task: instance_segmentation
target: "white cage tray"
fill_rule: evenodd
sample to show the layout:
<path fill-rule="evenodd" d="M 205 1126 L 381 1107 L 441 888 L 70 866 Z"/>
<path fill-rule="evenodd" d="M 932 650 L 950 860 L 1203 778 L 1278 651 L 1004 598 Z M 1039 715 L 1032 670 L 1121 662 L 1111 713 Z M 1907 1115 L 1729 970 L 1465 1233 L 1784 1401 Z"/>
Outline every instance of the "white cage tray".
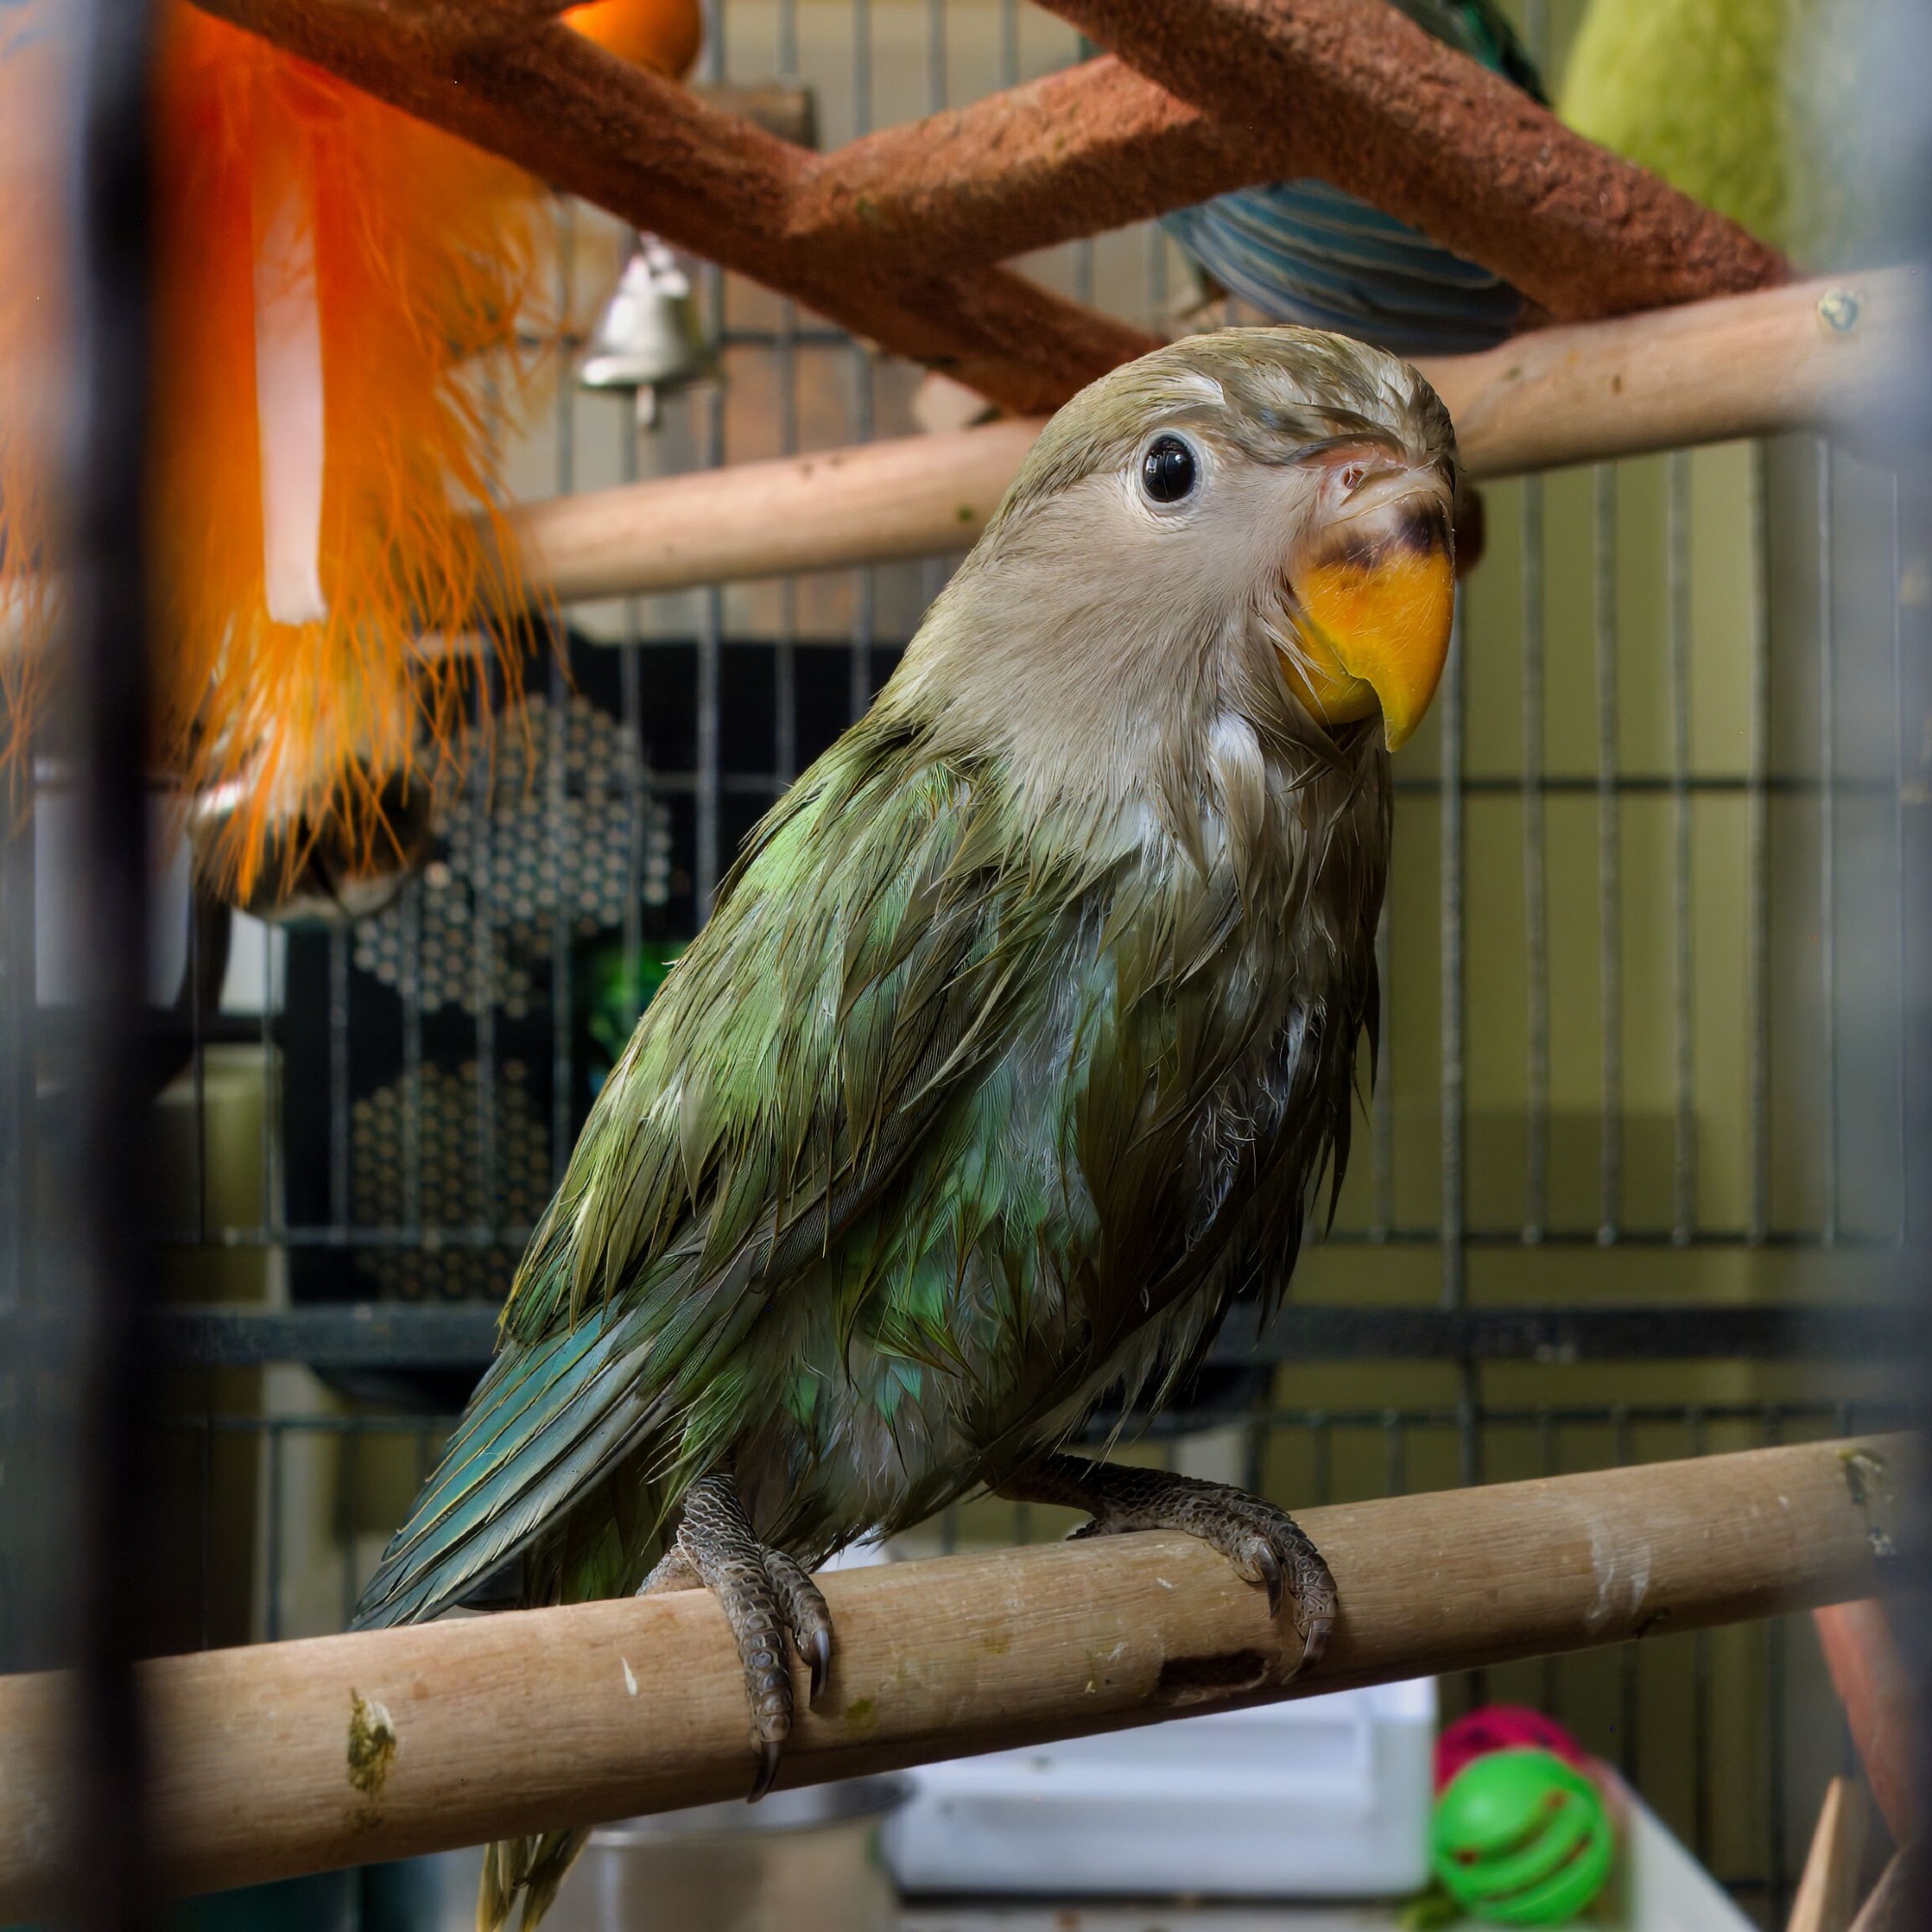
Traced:
<path fill-rule="evenodd" d="M 905 1891 L 1096 1897 L 1187 1893 L 1234 1897 L 1378 1897 L 1417 1890 L 1428 1879 L 1427 1838 L 1436 1699 L 1433 1678 L 1231 1713 L 1214 1713 L 1101 1736 L 952 1761 L 919 1769 L 914 1800 L 887 1822 L 884 1848 Z"/>

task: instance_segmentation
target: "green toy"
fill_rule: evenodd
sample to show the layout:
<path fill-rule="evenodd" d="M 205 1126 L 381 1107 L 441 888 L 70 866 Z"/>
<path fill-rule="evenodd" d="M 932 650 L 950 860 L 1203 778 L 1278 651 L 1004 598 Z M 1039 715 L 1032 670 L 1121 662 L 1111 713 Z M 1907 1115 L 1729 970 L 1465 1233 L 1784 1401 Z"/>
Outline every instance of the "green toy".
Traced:
<path fill-rule="evenodd" d="M 1439 1880 L 1460 1907 L 1484 1919 L 1508 1924 L 1555 1926 L 1576 1918 L 1595 1899 L 1608 1877 L 1614 1854 L 1614 1833 L 1602 1795 L 1591 1779 L 1547 1749 L 1526 1747 L 1491 1752 L 1467 1763 L 1442 1792 L 1435 1805 L 1431 1828 L 1431 1858 Z"/>

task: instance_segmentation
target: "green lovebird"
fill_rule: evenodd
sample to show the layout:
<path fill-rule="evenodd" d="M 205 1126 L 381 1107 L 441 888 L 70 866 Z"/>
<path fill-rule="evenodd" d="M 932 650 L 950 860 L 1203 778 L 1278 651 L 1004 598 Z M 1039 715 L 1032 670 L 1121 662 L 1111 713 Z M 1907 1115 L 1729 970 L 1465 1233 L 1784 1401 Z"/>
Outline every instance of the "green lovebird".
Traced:
<path fill-rule="evenodd" d="M 1389 752 L 1413 730 L 1442 672 L 1453 611 L 1453 426 L 1414 369 L 1350 339 L 1286 327 L 1189 337 L 1106 375 L 1059 412 L 870 710 L 796 782 L 751 837 L 703 929 L 670 971 L 607 1082 L 510 1291 L 495 1362 L 361 1600 L 360 1627 L 431 1617 L 508 1570 L 526 1605 L 700 1585 L 717 1594 L 739 1644 L 750 1698 L 754 1798 L 770 1785 L 794 1712 L 791 1652 L 824 1684 L 834 1631 L 810 1570 L 868 1532 L 902 1530 L 973 1491 L 1084 1507 L 1090 1534 L 1166 1526 L 1203 1536 L 1294 1617 L 1312 1660 L 1332 1625 L 1334 1587 L 1317 1551 L 1285 1513 L 1236 1490 L 1062 1453 L 1101 1393 L 1122 1385 L 1156 1401 L 1242 1291 L 1280 1293 L 1324 1175 L 1337 1185 L 1349 1144 L 1356 1045 L 1377 1006 L 1374 943 L 1390 852 Z M 560 1832 L 492 1848 L 479 1921 L 541 1916 L 581 1834 Z"/>

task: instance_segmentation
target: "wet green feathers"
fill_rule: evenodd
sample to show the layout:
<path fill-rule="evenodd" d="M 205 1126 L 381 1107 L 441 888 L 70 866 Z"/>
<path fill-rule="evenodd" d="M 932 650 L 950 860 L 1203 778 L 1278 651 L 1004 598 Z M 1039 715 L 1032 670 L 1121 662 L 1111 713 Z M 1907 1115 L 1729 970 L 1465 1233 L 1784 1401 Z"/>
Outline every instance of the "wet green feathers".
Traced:
<path fill-rule="evenodd" d="M 667 1504 L 730 1444 L 788 1423 L 784 1463 L 794 1499 L 772 1529 L 816 1553 L 867 1526 L 868 1509 L 909 1521 L 991 1471 L 922 1453 L 937 1432 L 923 1411 L 917 1440 L 895 1441 L 894 1423 L 944 1378 L 948 1434 L 1007 1446 L 1078 1398 L 1136 1328 L 1213 1274 L 1237 1229 L 1215 1229 L 1214 1195 L 1247 1189 L 1291 1151 L 1305 1161 L 1347 1136 L 1347 1054 L 1315 1083 L 1317 1106 L 1290 1148 L 1271 1138 L 1202 1194 L 1182 1151 L 1205 1098 L 1261 1040 L 1310 1027 L 1283 974 L 1222 971 L 1244 910 L 1236 878 L 1065 842 L 1016 824 L 996 770 L 927 760 L 917 728 L 886 712 L 849 733 L 764 824 L 606 1086 L 504 1309 L 502 1352 L 364 1599 L 363 1624 L 429 1615 L 547 1534 L 553 1546 L 540 1599 L 636 1587 Z M 856 1407 L 900 1455 L 843 1508 L 832 1486 Z M 625 1477 L 584 1536 L 556 1526 L 616 1469 Z M 1351 1039 L 1370 993 L 1360 979 L 1316 1032 Z M 1276 1208 L 1296 1219 L 1300 1176 Z"/>
<path fill-rule="evenodd" d="M 1380 434 L 1431 460 L 1453 444 L 1439 405 L 1418 379 L 1377 352 L 1300 331 L 1236 331 L 1170 349 L 1115 374 L 1061 414 L 879 701 L 788 793 L 752 838 L 706 925 L 669 974 L 600 1096 L 504 1308 L 499 1355 L 362 1598 L 362 1626 L 428 1617 L 515 1565 L 518 1602 L 575 1600 L 637 1588 L 688 1483 L 728 1463 L 759 1538 L 810 1563 L 875 1527 L 903 1527 L 1065 1438 L 1105 1388 L 1171 1372 L 1209 1333 L 1235 1292 L 1282 1288 L 1319 1180 L 1347 1155 L 1355 1042 L 1375 1009 L 1374 938 L 1388 854 L 1388 767 L 1374 723 L 1324 730 L 1297 708 L 1275 664 L 1279 554 L 1251 539 L 1303 515 L 1295 453 L 1325 435 Z M 1213 435 L 1235 524 L 1145 542 L 1118 485 L 1151 421 Z M 1126 546 L 1115 572 L 1094 548 Z"/>

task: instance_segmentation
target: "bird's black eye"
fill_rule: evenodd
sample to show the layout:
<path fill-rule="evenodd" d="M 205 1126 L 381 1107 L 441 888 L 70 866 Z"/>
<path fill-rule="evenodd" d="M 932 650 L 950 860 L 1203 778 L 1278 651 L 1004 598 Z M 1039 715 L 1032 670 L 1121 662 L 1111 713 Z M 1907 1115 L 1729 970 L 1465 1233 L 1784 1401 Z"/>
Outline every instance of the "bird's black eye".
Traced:
<path fill-rule="evenodd" d="M 1183 440 L 1174 435 L 1161 435 L 1151 442 L 1144 455 L 1142 467 L 1143 487 L 1150 497 L 1160 504 L 1180 501 L 1194 490 L 1197 476 L 1197 462 L 1193 451 Z"/>

